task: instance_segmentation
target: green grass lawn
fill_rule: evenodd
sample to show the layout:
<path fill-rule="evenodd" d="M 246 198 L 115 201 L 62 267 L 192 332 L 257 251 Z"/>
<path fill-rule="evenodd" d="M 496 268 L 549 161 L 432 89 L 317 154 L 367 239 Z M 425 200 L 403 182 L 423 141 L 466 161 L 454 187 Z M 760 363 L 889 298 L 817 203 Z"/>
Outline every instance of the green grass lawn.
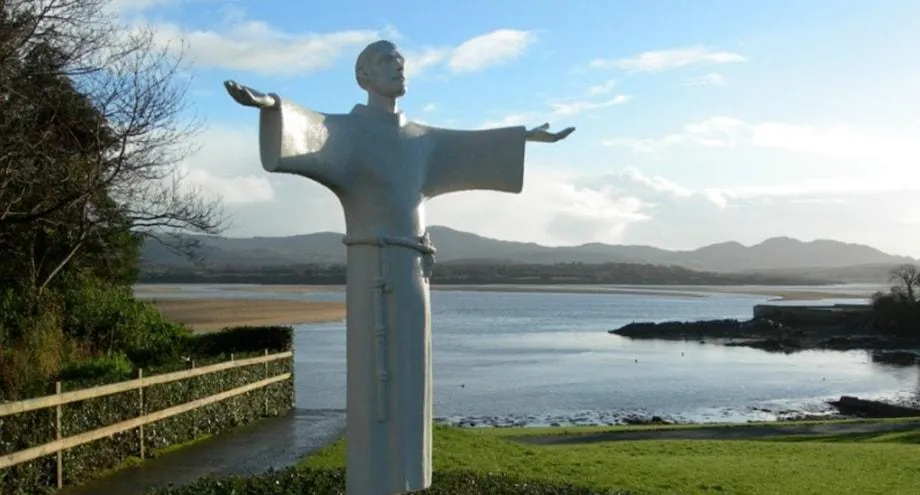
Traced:
<path fill-rule="evenodd" d="M 644 494 L 732 493 L 737 494 L 920 494 L 920 431 L 776 437 L 747 440 L 654 440 L 614 441 L 582 445 L 546 446 L 520 444 L 504 437 L 526 434 L 584 433 L 583 429 L 574 428 L 534 431 L 510 429 L 469 430 L 436 426 L 434 440 L 434 468 L 436 472 L 456 472 L 505 475 L 538 481 L 568 482 L 596 489 L 621 490 Z M 319 469 L 342 468 L 344 464 L 344 440 L 302 460 L 301 466 Z M 586 432 L 621 431 L 626 428 L 593 428 Z"/>

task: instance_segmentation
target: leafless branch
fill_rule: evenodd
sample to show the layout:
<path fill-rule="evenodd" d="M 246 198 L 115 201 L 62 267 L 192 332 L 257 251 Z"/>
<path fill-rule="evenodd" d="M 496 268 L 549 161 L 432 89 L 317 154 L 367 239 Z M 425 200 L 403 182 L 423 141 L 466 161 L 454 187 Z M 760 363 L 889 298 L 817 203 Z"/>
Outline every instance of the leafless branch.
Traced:
<path fill-rule="evenodd" d="M 106 9 L 109 0 L 0 0 L 0 245 L 5 253 L 15 250 L 34 269 L 36 287 L 43 288 L 88 245 L 105 246 L 107 233 L 121 227 L 158 241 L 191 258 L 195 242 L 185 234 L 218 234 L 227 224 L 220 203 L 186 186 L 178 165 L 195 150 L 193 143 L 203 124 L 186 105 L 187 79 L 183 50 L 160 45 L 150 30 L 123 27 Z M 67 232 L 65 244 L 53 246 L 42 236 L 57 230 Z"/>

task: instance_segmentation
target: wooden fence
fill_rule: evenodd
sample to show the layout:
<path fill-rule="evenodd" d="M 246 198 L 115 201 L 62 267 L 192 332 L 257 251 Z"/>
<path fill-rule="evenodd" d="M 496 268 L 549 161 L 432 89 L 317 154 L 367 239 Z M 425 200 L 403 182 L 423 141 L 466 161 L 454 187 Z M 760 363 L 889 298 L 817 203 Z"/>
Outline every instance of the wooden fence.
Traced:
<path fill-rule="evenodd" d="M 101 386 L 62 393 L 60 381 L 55 384 L 55 394 L 21 401 L 0 404 L 0 418 L 32 411 L 52 408 L 56 408 L 55 440 L 35 447 L 0 456 L 0 469 L 37 459 L 57 453 L 57 488 L 63 487 L 63 475 L 62 454 L 64 450 L 137 428 L 140 440 L 140 458 L 144 458 L 144 425 L 190 411 L 217 402 L 290 379 L 293 375 L 288 372 L 268 377 L 268 363 L 293 356 L 292 350 L 269 355 L 267 350 L 264 356 L 234 360 L 232 354 L 230 361 L 202 367 L 145 377 L 142 370 L 138 370 L 138 378 Z M 61 426 L 62 406 L 70 403 L 137 390 L 140 411 L 144 411 L 144 387 L 173 382 L 236 368 L 264 363 L 266 377 L 261 380 L 205 397 L 65 438 L 61 438 Z"/>

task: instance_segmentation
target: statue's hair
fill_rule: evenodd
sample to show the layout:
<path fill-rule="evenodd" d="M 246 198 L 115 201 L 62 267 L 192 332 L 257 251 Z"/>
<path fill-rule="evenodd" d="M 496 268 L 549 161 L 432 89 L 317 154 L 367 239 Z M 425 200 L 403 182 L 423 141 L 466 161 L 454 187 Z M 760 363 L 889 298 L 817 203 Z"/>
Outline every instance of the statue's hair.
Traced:
<path fill-rule="evenodd" d="M 385 49 L 396 49 L 395 43 L 385 40 L 379 40 L 370 44 L 363 49 L 358 56 L 355 65 L 355 77 L 358 85 L 363 89 L 368 90 L 367 84 L 368 68 L 374 61 L 374 57 Z"/>

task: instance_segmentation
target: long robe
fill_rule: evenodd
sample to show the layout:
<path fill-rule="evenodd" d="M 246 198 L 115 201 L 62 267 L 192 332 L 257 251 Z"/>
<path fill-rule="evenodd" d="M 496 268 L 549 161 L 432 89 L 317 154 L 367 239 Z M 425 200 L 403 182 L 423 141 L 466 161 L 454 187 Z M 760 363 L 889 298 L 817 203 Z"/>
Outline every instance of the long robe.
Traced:
<path fill-rule="evenodd" d="M 316 181 L 333 190 L 345 210 L 347 259 L 347 494 L 352 495 L 388 495 L 426 489 L 431 482 L 432 383 L 430 312 L 428 275 L 433 261 L 425 233 L 424 200 L 450 192 L 479 189 L 519 193 L 523 186 L 525 127 L 465 131 L 436 128 L 407 121 L 401 113 L 390 113 L 360 104 L 347 114 L 326 114 L 304 109 L 281 99 L 280 108 L 260 111 L 260 158 L 266 171 L 300 175 Z"/>

